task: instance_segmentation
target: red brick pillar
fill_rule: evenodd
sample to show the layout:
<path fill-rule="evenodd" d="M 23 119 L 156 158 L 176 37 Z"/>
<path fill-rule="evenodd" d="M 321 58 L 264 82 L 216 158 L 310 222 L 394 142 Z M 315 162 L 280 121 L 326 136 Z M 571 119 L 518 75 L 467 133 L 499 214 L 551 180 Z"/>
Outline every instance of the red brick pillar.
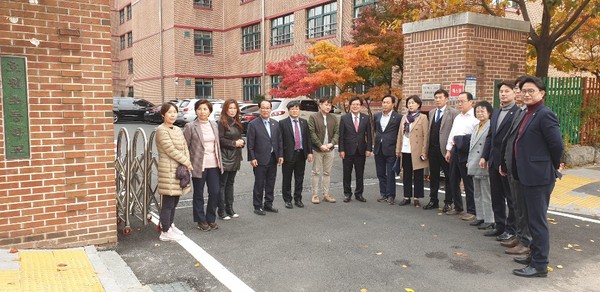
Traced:
<path fill-rule="evenodd" d="M 449 91 L 452 84 L 473 85 L 472 77 L 475 77 L 476 89 L 473 93 L 478 100 L 493 100 L 494 80 L 503 79 L 513 80 L 518 76 L 524 74 L 525 70 L 527 40 L 529 31 L 529 22 L 520 21 L 469 12 L 444 17 L 403 24 L 405 47 L 403 85 L 403 93 L 405 97 L 415 94 L 425 98 L 425 104 L 432 105 L 432 95 L 427 94 L 423 95 L 423 85 L 431 85 L 430 88 L 438 84 L 443 88 Z"/>
<path fill-rule="evenodd" d="M 111 109 L 112 105 L 111 40 L 109 0 L 83 1 L 54 1 L 4 0 L 0 3 L 0 56 L 6 60 L 10 57 L 22 58 L 25 70 L 19 70 L 16 61 L 2 68 L 3 75 L 14 88 L 23 90 L 20 94 L 5 93 L 6 86 L 1 90 L 0 121 L 0 247 L 49 248 L 80 246 L 94 244 L 111 244 L 117 242 L 114 161 L 114 138 Z M 13 110 L 11 106 L 25 103 L 24 115 Z M 17 138 L 24 138 L 22 145 L 13 145 Z M 13 126 L 17 124 L 21 126 L 17 132 Z"/>

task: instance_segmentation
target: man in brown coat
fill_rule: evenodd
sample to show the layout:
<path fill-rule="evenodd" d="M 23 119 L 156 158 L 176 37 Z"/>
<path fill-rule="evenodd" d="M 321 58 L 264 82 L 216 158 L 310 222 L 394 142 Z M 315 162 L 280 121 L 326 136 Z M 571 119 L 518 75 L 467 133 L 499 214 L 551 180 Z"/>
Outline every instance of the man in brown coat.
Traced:
<path fill-rule="evenodd" d="M 319 181 L 322 173 L 323 180 L 322 185 L 323 201 L 332 203 L 336 202 L 335 198 L 329 193 L 330 181 L 330 172 L 332 167 L 334 155 L 333 151 L 335 146 L 338 142 L 339 136 L 339 132 L 338 121 L 336 117 L 329 113 L 331 109 L 331 103 L 329 99 L 324 97 L 319 100 L 319 105 L 320 111 L 310 116 L 308 123 L 313 151 L 313 162 L 311 182 L 313 195 L 311 201 L 315 204 L 319 204 Z"/>

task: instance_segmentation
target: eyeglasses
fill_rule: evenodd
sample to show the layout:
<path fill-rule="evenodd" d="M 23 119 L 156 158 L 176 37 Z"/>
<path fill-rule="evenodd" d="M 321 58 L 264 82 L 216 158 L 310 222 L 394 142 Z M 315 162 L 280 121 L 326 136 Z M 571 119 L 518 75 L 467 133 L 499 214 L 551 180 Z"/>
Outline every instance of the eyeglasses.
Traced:
<path fill-rule="evenodd" d="M 468 100 L 457 100 L 457 104 L 462 104 L 468 102 Z"/>
<path fill-rule="evenodd" d="M 260 110 L 269 110 L 272 108 L 269 108 L 261 107 Z"/>
<path fill-rule="evenodd" d="M 527 94 L 532 95 L 538 92 L 538 90 L 532 89 L 524 89 L 520 91 L 524 94 Z"/>

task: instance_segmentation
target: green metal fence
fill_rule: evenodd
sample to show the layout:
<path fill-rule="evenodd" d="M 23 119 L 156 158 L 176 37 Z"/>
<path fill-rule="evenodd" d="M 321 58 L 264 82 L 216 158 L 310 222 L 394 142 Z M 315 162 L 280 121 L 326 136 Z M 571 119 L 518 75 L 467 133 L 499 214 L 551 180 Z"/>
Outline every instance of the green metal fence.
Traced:
<path fill-rule="evenodd" d="M 542 79 L 546 85 L 545 105 L 557 114 L 560 124 L 561 133 L 564 140 L 571 144 L 580 144 L 581 122 L 581 113 L 583 102 L 583 97 L 582 78 L 576 77 L 571 78 L 569 77 L 546 77 Z"/>

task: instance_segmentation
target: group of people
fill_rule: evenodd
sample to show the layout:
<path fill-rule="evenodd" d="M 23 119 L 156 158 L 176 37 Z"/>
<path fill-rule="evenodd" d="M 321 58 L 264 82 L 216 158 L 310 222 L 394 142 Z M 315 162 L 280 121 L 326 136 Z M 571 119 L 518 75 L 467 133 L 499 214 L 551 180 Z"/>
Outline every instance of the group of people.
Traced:
<path fill-rule="evenodd" d="M 330 191 L 330 176 L 336 144 L 343 164 L 343 201 L 347 203 L 354 199 L 365 203 L 363 179 L 366 158 L 374 155 L 380 195 L 377 201 L 393 205 L 410 205 L 427 210 L 439 209 L 447 215 L 456 215 L 485 232 L 485 236 L 495 237 L 506 250 L 507 254 L 524 255 L 513 260 L 527 266 L 513 271 L 515 275 L 527 277 L 545 277 L 547 273 L 549 238 L 546 214 L 556 178 L 560 176 L 560 160 L 564 148 L 556 115 L 544 105 L 545 85 L 538 77 L 520 76 L 515 82 L 507 81 L 498 84 L 501 106 L 496 111 L 488 101 L 474 102 L 472 94 L 466 91 L 459 94 L 456 109 L 449 106 L 449 93 L 441 88 L 434 93 L 435 108 L 428 116 L 421 112 L 422 101 L 418 95 L 409 96 L 406 100 L 407 113 L 403 116 L 393 109 L 397 101 L 391 94 L 382 99 L 382 111 L 373 115 L 373 128 L 369 116 L 361 113 L 364 101 L 357 96 L 349 100 L 350 111 L 339 119 L 330 114 L 331 102 L 326 98 L 319 99 L 319 111 L 306 119 L 300 118 L 299 102 L 292 101 L 287 105 L 290 116 L 278 122 L 271 118 L 271 103 L 267 99 L 260 102 L 260 116 L 248 124 L 246 142 L 242 139 L 238 104 L 233 100 L 226 100 L 219 122 L 208 121 L 212 107 L 207 100 L 196 103 L 197 121 L 186 125 L 183 132 L 173 125 L 178 112 L 174 104 L 165 103 L 161 110 L 165 122 L 157 128 L 157 144 L 159 152 L 159 192 L 162 196 L 160 240 L 176 240 L 183 234 L 172 222 L 179 195 L 189 192 L 189 186 L 183 188 L 175 177 L 175 169 L 182 164 L 192 173 L 194 216 L 200 230 L 207 231 L 218 228 L 216 217 L 227 219 L 238 216 L 233 210 L 233 188 L 235 176 L 240 166 L 242 148 L 247 147 L 247 156 L 254 171 L 253 204 L 255 214 L 277 213 L 278 209 L 273 206 L 275 184 L 278 165 L 282 168 L 282 194 L 285 208 L 304 207 L 302 196 L 306 162 L 312 162 L 311 180 L 313 205 L 322 202 L 336 203 L 336 199 Z M 425 167 L 430 171 L 430 200 L 423 208 L 420 200 L 424 198 Z M 396 203 L 396 174 L 402 168 L 403 198 Z M 439 201 L 441 171 L 445 179 L 445 193 L 442 207 Z M 205 183 L 208 187 L 208 201 L 205 213 L 203 193 Z M 466 205 L 462 201 L 461 182 L 466 196 Z M 353 169 L 355 178 L 354 192 L 351 187 Z"/>

